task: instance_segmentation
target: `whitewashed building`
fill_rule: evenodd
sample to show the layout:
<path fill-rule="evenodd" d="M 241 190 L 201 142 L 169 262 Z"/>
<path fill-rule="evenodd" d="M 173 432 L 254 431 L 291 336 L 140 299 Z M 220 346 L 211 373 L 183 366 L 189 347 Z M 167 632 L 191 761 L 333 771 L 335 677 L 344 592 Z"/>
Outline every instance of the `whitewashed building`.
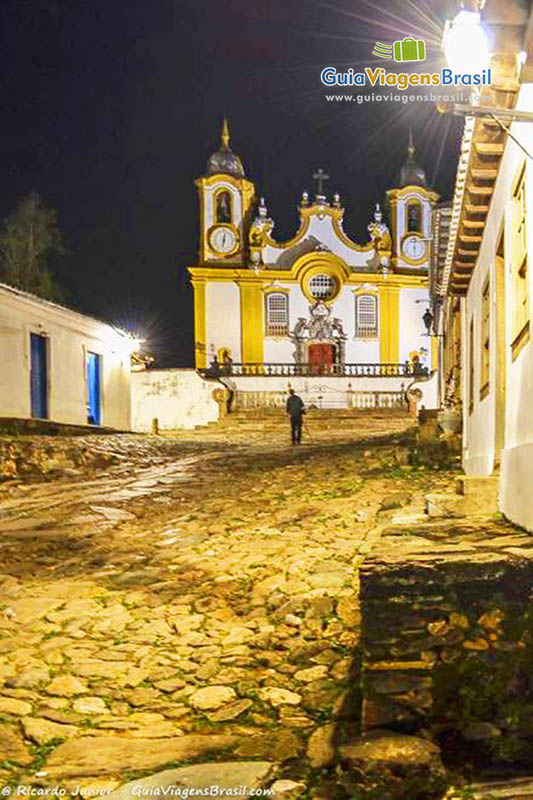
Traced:
<path fill-rule="evenodd" d="M 75 425 L 91 425 L 127 430 L 131 428 L 130 391 L 130 357 L 137 344 L 130 335 L 106 323 L 57 304 L 47 301 L 4 284 L 0 284 L 0 418 L 39 419 Z"/>
<path fill-rule="evenodd" d="M 512 115 L 512 111 L 533 113 L 533 70 L 523 66 L 516 52 L 508 52 L 493 58 L 492 114 L 466 117 L 452 211 L 446 263 L 435 283 L 436 322 L 442 343 L 443 381 L 441 403 L 449 411 L 460 412 L 462 418 L 463 466 L 467 476 L 499 476 L 499 502 L 501 511 L 512 521 L 533 531 L 533 412 L 533 347 L 531 341 L 531 318 L 533 282 L 529 253 L 533 240 L 533 117 L 526 121 Z M 527 23 L 526 9 L 522 9 L 523 25 Z M 528 53 L 533 58 L 533 48 L 528 40 Z M 497 122 L 499 107 L 504 125 Z"/>

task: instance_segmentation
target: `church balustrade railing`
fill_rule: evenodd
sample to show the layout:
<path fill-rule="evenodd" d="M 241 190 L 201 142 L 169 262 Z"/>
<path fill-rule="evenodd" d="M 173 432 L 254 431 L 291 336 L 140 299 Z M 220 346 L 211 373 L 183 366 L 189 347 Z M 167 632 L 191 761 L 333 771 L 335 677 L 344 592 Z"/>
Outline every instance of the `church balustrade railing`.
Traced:
<path fill-rule="evenodd" d="M 199 370 L 200 374 L 206 377 L 223 377 L 227 376 L 244 377 L 311 377 L 320 376 L 366 378 L 407 377 L 414 377 L 423 378 L 429 375 L 427 368 L 407 362 L 403 363 L 350 363 L 325 365 L 305 363 L 266 363 L 252 362 L 244 363 L 232 362 L 230 366 L 215 364 L 208 368 Z"/>

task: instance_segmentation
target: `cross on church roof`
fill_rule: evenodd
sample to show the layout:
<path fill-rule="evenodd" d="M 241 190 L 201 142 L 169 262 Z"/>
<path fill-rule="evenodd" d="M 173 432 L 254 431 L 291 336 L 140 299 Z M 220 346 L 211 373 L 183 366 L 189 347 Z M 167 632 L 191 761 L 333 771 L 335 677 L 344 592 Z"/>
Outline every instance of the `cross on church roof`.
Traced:
<path fill-rule="evenodd" d="M 330 176 L 323 171 L 322 169 L 318 169 L 312 176 L 317 185 L 316 197 L 324 197 L 324 182 L 329 180 Z"/>

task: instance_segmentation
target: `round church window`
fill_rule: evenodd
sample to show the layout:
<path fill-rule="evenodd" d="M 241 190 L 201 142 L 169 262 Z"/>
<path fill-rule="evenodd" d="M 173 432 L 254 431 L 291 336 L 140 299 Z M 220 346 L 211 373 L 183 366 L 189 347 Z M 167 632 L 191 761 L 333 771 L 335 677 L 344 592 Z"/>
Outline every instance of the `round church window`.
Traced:
<path fill-rule="evenodd" d="M 317 300 L 321 299 L 323 300 L 331 298 L 336 293 L 336 284 L 334 278 L 325 274 L 318 274 L 311 278 L 308 286 L 309 292 L 313 298 Z"/>

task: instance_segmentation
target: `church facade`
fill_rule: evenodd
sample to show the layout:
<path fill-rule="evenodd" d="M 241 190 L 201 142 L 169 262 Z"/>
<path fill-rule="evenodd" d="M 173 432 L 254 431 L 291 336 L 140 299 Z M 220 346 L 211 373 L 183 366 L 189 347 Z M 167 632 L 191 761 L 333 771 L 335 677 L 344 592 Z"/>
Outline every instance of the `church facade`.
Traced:
<path fill-rule="evenodd" d="M 387 191 L 390 228 L 377 205 L 368 228 L 368 241 L 360 245 L 343 232 L 344 209 L 338 194 L 328 197 L 323 185 L 328 177 L 321 169 L 313 176 L 318 186 L 313 197 L 304 191 L 299 204 L 300 228 L 291 240 L 279 243 L 274 236 L 274 224 L 263 198 L 258 198 L 255 184 L 246 177 L 241 160 L 230 148 L 228 126 L 224 123 L 219 150 L 209 158 L 205 175 L 197 180 L 200 205 L 199 263 L 189 268 L 194 292 L 195 318 L 195 362 L 198 370 L 214 364 L 230 364 L 233 374 L 355 376 L 360 374 L 409 375 L 409 365 L 428 372 L 437 367 L 422 319 L 428 300 L 428 274 L 431 250 L 432 213 L 439 196 L 428 188 L 424 171 L 417 163 L 412 139 L 396 186 Z"/>

